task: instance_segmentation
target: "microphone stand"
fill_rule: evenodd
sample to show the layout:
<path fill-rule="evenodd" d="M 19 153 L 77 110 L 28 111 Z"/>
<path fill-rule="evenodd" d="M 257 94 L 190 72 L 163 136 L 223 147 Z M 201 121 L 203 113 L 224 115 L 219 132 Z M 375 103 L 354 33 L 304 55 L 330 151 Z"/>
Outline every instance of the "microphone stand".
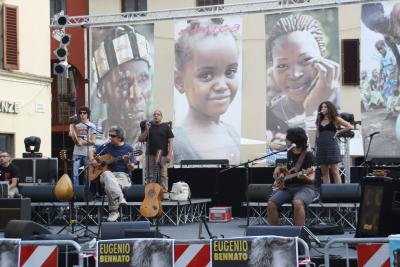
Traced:
<path fill-rule="evenodd" d="M 88 227 L 89 209 L 89 199 L 90 185 L 88 173 L 89 164 L 89 148 L 91 145 L 95 145 L 96 144 L 91 144 L 89 130 L 91 129 L 97 134 L 103 134 L 103 132 L 99 131 L 95 128 L 84 122 L 79 122 L 86 126 L 87 130 L 86 134 L 87 150 L 86 161 L 86 165 L 83 170 L 80 171 L 78 175 L 78 179 L 81 174 L 85 172 L 86 176 L 84 180 L 84 193 L 86 200 L 85 211 L 85 215 L 83 219 L 82 218 L 82 222 L 84 218 L 86 221 L 85 226 L 85 230 L 83 236 L 84 237 L 91 237 L 89 233 L 89 231 L 93 234 L 95 235 L 95 232 L 91 231 Z M 104 146 L 103 151 L 105 148 Z M 98 189 L 100 188 L 95 188 Z M 100 220 L 101 222 L 101 217 Z"/>
<path fill-rule="evenodd" d="M 246 226 L 249 226 L 249 210 L 250 212 L 249 205 L 248 187 L 249 183 L 249 164 L 254 162 L 271 156 L 279 153 L 288 151 L 291 148 L 287 148 L 285 149 L 273 152 L 263 156 L 250 160 L 247 161 L 243 163 L 241 163 L 237 165 L 231 166 L 232 167 L 220 171 L 220 173 L 223 173 L 235 168 L 237 168 L 241 166 L 244 166 L 246 171 L 245 172 L 245 180 L 246 186 L 245 190 L 246 194 L 246 217 L 247 219 Z"/>
<path fill-rule="evenodd" d="M 364 156 L 364 160 L 361 164 L 360 166 L 364 166 L 365 168 L 365 173 L 364 177 L 368 175 L 370 166 L 368 161 L 367 159 L 369 154 L 370 148 L 374 135 L 371 135 L 369 136 L 370 138 L 367 150 Z"/>

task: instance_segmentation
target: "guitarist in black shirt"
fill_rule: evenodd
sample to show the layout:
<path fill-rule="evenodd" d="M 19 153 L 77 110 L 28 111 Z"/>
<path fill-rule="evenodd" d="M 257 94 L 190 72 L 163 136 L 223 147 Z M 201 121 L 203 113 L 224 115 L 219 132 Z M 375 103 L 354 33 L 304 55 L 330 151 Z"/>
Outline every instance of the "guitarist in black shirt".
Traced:
<path fill-rule="evenodd" d="M 292 202 L 294 213 L 294 223 L 298 226 L 304 226 L 305 222 L 305 207 L 311 203 L 316 194 L 314 189 L 315 171 L 315 164 L 313 154 L 307 150 L 307 141 L 308 139 L 304 129 L 297 127 L 295 128 L 288 128 L 286 135 L 286 143 L 289 148 L 293 143 L 297 145 L 287 152 L 287 167 L 277 167 L 274 171 L 273 176 L 275 180 L 274 187 L 277 189 L 268 201 L 267 214 L 268 223 L 272 225 L 277 225 L 279 220 L 279 208 L 283 203 Z"/>

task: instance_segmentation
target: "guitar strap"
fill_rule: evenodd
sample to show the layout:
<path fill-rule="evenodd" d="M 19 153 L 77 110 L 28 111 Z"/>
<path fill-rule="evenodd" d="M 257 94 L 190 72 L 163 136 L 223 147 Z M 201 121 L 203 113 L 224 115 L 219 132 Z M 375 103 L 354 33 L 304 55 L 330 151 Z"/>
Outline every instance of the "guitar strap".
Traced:
<path fill-rule="evenodd" d="M 298 172 L 300 169 L 304 161 L 306 155 L 308 150 L 304 149 L 303 150 L 300 155 L 300 156 L 297 161 L 293 169 L 295 171 L 293 172 Z"/>

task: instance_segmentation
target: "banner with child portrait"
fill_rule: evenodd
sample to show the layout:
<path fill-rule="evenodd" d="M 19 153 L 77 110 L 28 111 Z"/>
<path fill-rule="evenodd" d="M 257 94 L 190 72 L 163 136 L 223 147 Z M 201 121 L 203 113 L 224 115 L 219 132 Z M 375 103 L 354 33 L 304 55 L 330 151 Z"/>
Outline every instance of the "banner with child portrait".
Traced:
<path fill-rule="evenodd" d="M 176 164 L 182 160 L 221 159 L 228 159 L 230 164 L 237 164 L 240 160 L 241 105 L 242 57 L 241 45 L 242 19 L 238 17 L 226 17 L 222 18 L 212 18 L 178 21 L 175 25 L 175 35 L 174 118 L 175 122 L 174 133 L 174 155 Z"/>
<path fill-rule="evenodd" d="M 400 23 L 398 19 L 400 15 L 400 1 L 396 2 L 362 4 L 361 21 L 360 84 L 362 119 L 362 131 L 364 138 L 364 151 L 369 151 L 368 155 L 368 159 L 380 157 L 400 157 L 400 121 L 399 117 L 400 107 L 400 102 L 398 82 L 400 61 L 399 47 L 400 41 Z"/>
<path fill-rule="evenodd" d="M 267 109 L 266 120 L 267 140 L 284 143 L 286 130 L 293 127 L 305 128 L 309 136 L 311 145 L 314 146 L 317 111 L 320 103 L 329 99 L 338 109 L 340 105 L 341 75 L 339 45 L 338 13 L 336 8 L 324 9 L 266 15 L 265 19 L 267 68 L 266 73 L 266 92 L 267 98 L 266 103 Z"/>

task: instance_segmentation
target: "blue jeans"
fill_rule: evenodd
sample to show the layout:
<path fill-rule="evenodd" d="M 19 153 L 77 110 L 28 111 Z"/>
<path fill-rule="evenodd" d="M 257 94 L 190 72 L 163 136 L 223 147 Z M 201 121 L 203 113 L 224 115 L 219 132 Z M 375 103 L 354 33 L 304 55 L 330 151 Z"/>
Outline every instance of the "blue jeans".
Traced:
<path fill-rule="evenodd" d="M 85 167 L 86 167 L 88 160 L 87 161 L 87 156 L 79 155 L 73 155 L 72 159 L 73 161 L 73 174 L 72 181 L 73 185 L 79 185 L 79 174 L 80 170 L 79 169 L 82 165 Z M 86 177 L 85 178 L 86 180 Z"/>

